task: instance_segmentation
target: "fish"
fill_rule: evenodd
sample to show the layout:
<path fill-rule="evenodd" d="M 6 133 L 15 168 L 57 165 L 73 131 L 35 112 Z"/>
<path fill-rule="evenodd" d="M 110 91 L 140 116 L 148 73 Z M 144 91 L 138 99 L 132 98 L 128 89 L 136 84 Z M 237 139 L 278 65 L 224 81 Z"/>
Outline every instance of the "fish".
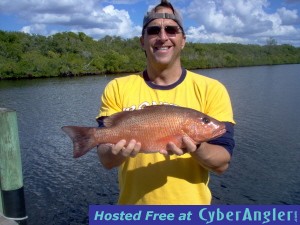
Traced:
<path fill-rule="evenodd" d="M 133 139 L 141 143 L 141 149 L 139 153 L 154 153 L 166 149 L 168 143 L 172 142 L 181 148 L 185 147 L 182 141 L 183 136 L 188 136 L 195 144 L 199 144 L 217 138 L 226 132 L 225 123 L 217 120 L 199 111 L 189 108 L 171 105 L 151 105 L 138 110 L 118 112 L 104 119 L 104 127 L 63 126 L 62 130 L 70 137 L 73 142 L 73 157 L 77 158 L 82 156 L 95 147 L 100 144 L 115 144 L 124 138 L 128 142 Z"/>

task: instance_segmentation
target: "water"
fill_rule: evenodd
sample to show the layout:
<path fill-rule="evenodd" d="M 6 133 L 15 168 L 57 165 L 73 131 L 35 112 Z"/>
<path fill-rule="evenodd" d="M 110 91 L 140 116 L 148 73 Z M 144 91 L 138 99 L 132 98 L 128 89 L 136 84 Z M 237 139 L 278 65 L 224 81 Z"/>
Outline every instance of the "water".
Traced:
<path fill-rule="evenodd" d="M 22 155 L 26 204 L 29 225 L 49 224 L 62 225 L 88 224 L 88 205 L 93 204 L 114 204 L 118 198 L 117 174 L 115 169 L 109 171 L 102 168 L 98 160 L 95 150 L 79 159 L 73 159 L 70 141 L 59 128 L 64 125 L 75 125 L 96 126 L 95 120 L 100 104 L 100 96 L 105 86 L 114 76 L 106 77 L 60 78 L 13 81 L 0 81 L 0 106 L 17 110 Z M 236 146 L 229 170 L 221 176 L 212 175 L 210 184 L 213 194 L 213 204 L 300 204 L 300 175 L 299 171 L 300 151 L 300 92 L 299 88 L 300 80 L 300 65 L 283 65 L 224 69 L 201 70 L 195 71 L 218 79 L 227 87 L 231 97 L 237 125 L 235 134 Z"/>
<path fill-rule="evenodd" d="M 300 204 L 300 175 L 299 171 L 300 167 L 300 127 L 300 109 L 299 105 L 300 101 L 300 91 L 299 87 L 300 81 L 300 65 L 286 65 L 282 66 L 254 67 L 247 68 L 227 69 L 205 71 L 201 71 L 202 73 L 213 76 L 221 81 L 227 86 L 231 96 L 236 120 L 237 124 L 235 132 L 236 140 L 236 146 L 231 166 L 228 172 L 221 177 L 213 176 L 211 184 L 215 199 L 214 203 L 231 204 Z"/>

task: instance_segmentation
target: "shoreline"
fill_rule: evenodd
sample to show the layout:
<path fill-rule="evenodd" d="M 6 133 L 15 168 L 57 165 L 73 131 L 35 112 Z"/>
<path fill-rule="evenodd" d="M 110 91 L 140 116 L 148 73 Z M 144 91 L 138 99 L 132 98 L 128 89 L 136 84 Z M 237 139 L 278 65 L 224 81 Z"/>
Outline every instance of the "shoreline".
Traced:
<path fill-rule="evenodd" d="M 136 73 L 140 73 L 142 71 L 136 71 L 134 72 L 123 72 L 109 73 L 111 72 L 103 73 L 86 73 L 74 74 L 70 73 L 67 75 L 63 75 L 43 76 L 37 76 L 27 75 L 16 77 L 3 77 L 5 78 L 0 77 L 0 82 L 6 80 L 32 80 L 37 79 L 56 78 L 74 78 L 81 77 L 100 76 L 109 76 L 118 75 L 122 76 Z M 253 65 L 235 66 L 231 66 L 225 67 L 227 66 L 219 67 L 199 68 L 192 68 L 192 69 L 183 67 L 185 68 L 185 69 L 193 71 L 194 70 L 218 69 L 246 67 L 251 67 L 270 66 L 289 65 L 295 65 L 300 64 L 300 63 L 283 63 L 281 64 L 267 64 Z"/>

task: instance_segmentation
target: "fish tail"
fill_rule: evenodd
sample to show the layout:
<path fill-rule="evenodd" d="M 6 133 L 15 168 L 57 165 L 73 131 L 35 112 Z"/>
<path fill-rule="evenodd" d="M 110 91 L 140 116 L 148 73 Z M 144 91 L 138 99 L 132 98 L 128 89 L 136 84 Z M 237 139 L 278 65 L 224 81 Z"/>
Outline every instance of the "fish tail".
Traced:
<path fill-rule="evenodd" d="M 65 126 L 61 129 L 72 139 L 73 143 L 73 157 L 76 158 L 82 156 L 92 149 L 97 145 L 94 135 L 96 128 L 88 127 L 69 126 Z"/>

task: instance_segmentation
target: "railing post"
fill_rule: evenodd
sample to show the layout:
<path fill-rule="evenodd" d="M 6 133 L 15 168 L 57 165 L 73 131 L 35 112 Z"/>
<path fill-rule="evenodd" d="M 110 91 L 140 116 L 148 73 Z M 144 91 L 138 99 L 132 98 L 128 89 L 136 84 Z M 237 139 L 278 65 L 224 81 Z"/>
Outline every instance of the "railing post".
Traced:
<path fill-rule="evenodd" d="M 3 214 L 3 206 L 2 206 L 2 203 L 3 201 L 2 201 L 2 192 L 1 192 L 1 178 L 0 178 L 0 214 Z M 0 168 L 1 168 L 1 164 L 0 164 Z M 1 176 L 0 177 L 1 177 Z"/>
<path fill-rule="evenodd" d="M 0 108 L 0 183 L 0 187 L 2 199 L 2 206 L 3 214 L 6 218 L 14 220 L 18 223 L 23 225 L 27 224 L 27 218 L 25 206 L 25 201 L 23 183 L 22 167 L 21 158 L 19 139 L 18 131 L 17 118 L 16 111 L 4 108 Z"/>

